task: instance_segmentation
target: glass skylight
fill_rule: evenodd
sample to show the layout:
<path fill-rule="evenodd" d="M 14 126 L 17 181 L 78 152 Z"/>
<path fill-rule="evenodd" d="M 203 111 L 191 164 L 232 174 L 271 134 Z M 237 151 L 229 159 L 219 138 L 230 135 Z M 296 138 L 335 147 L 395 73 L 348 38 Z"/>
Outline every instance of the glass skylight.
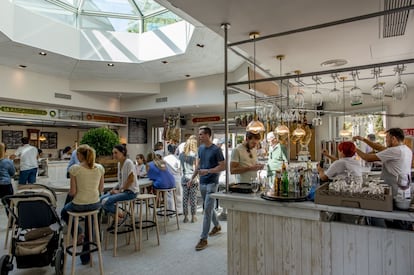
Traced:
<path fill-rule="evenodd" d="M 183 20 L 173 13 L 152 0 L 12 0 L 15 4 L 52 19 L 81 29 L 91 29 L 111 31 L 130 32 L 140 33 L 157 29 L 163 26 L 175 23 Z"/>

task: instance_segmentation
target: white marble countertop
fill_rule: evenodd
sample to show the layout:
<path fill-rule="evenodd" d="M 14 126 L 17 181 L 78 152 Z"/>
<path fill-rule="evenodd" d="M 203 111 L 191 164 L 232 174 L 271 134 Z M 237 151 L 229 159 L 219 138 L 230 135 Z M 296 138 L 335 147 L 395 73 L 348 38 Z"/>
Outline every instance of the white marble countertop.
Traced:
<path fill-rule="evenodd" d="M 234 193 L 216 193 L 211 196 L 220 200 L 223 207 L 249 212 L 253 212 L 269 214 L 279 214 L 280 209 L 284 209 L 285 214 L 287 217 L 291 211 L 299 212 L 294 215 L 300 214 L 303 218 L 312 219 L 319 219 L 319 215 L 320 211 L 357 215 L 389 219 L 393 219 L 409 221 L 414 221 L 414 212 L 402 211 L 397 210 L 390 212 L 369 210 L 347 207 L 341 207 L 317 204 L 311 201 L 299 202 L 283 202 L 264 200 L 258 195 Z"/>

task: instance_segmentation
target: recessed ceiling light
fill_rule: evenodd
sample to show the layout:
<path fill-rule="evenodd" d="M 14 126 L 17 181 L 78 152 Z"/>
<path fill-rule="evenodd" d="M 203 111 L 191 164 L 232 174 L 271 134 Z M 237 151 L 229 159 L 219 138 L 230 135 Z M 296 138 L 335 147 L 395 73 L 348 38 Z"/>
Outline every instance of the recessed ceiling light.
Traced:
<path fill-rule="evenodd" d="M 348 61 L 344 59 L 333 59 L 325 61 L 320 64 L 321 67 L 337 67 L 345 65 L 349 62 Z"/>
<path fill-rule="evenodd" d="M 23 69 L 27 67 L 26 65 L 18 65 L 18 67 Z"/>
<path fill-rule="evenodd" d="M 204 48 L 205 45 L 200 43 L 198 43 L 195 45 L 201 48 Z"/>
<path fill-rule="evenodd" d="M 190 77 L 192 75 L 186 74 L 185 77 Z"/>
<path fill-rule="evenodd" d="M 38 53 L 40 54 L 38 55 L 45 56 L 48 54 L 46 52 L 42 51 Z"/>
<path fill-rule="evenodd" d="M 164 60 L 160 62 L 164 63 L 162 64 L 168 64 L 168 61 Z"/>
<path fill-rule="evenodd" d="M 113 64 L 115 63 L 108 63 L 107 66 L 112 67 L 116 66 Z"/>

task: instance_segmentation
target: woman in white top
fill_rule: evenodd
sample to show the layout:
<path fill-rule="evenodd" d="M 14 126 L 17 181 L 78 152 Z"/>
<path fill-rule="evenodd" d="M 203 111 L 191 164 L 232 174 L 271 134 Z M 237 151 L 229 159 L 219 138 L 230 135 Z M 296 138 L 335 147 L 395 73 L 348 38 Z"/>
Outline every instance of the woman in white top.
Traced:
<path fill-rule="evenodd" d="M 326 172 L 325 172 L 323 168 L 318 165 L 317 169 L 318 169 L 319 174 L 321 181 L 326 181 L 335 177 L 339 175 L 344 175 L 346 176 L 348 172 L 352 175 L 356 177 L 362 177 L 362 168 L 359 162 L 354 157 L 356 152 L 356 148 L 353 142 L 346 141 L 338 144 L 339 159 L 334 161 L 330 166 Z"/>
<path fill-rule="evenodd" d="M 67 211 L 80 212 L 85 212 L 98 209 L 102 206 L 99 200 L 100 193 L 103 191 L 104 183 L 104 175 L 105 171 L 102 165 L 95 163 L 95 150 L 87 145 L 80 145 L 77 150 L 77 157 L 81 163 L 72 166 L 69 171 L 70 177 L 70 186 L 69 195 L 73 197 L 73 200 L 65 205 L 61 212 L 62 219 L 67 223 L 69 217 Z M 78 243 L 83 241 L 84 235 L 81 227 L 78 227 Z"/>
<path fill-rule="evenodd" d="M 118 184 L 109 192 L 101 197 L 102 207 L 106 212 L 114 214 L 116 213 L 115 202 L 120 201 L 129 200 L 135 198 L 139 191 L 135 165 L 131 160 L 127 158 L 127 148 L 123 145 L 120 144 L 113 147 L 113 158 L 118 160 Z M 121 212 L 120 218 L 124 218 L 124 216 Z"/>

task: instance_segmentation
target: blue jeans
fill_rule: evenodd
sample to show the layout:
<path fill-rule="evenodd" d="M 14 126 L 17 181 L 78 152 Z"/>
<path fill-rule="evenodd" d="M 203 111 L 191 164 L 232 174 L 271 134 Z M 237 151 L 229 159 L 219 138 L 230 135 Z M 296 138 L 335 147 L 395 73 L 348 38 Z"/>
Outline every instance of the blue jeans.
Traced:
<path fill-rule="evenodd" d="M 106 212 L 114 214 L 116 213 L 115 203 L 119 201 L 124 201 L 133 199 L 136 197 L 136 193 L 133 192 L 129 190 L 120 193 L 114 194 L 107 193 L 102 196 L 101 196 L 100 200 L 102 204 L 102 207 Z"/>
<path fill-rule="evenodd" d="M 66 224 L 68 224 L 69 216 L 68 211 L 71 212 L 86 212 L 95 210 L 101 208 L 101 203 L 99 202 L 96 203 L 83 205 L 75 204 L 72 202 L 68 202 L 63 208 L 61 212 L 61 216 L 62 220 L 64 220 Z M 83 232 L 82 228 L 78 224 L 78 235 L 82 234 Z M 85 229 L 87 233 L 88 231 L 88 224 L 85 220 Z M 73 235 L 73 228 L 71 228 L 71 232 Z"/>
<path fill-rule="evenodd" d="M 28 184 L 26 183 L 32 184 L 36 182 L 37 168 L 32 168 L 32 169 L 20 171 L 19 178 L 19 179 L 18 183 L 21 184 Z"/>
<path fill-rule="evenodd" d="M 200 190 L 203 201 L 204 206 L 204 210 L 203 225 L 202 233 L 200 237 L 202 239 L 207 239 L 210 228 L 211 223 L 212 221 L 214 226 L 219 226 L 219 223 L 217 217 L 217 215 L 214 209 L 214 205 L 215 201 L 212 197 L 211 199 L 211 194 L 216 193 L 217 191 L 218 183 L 212 183 L 208 184 L 200 184 Z"/>

